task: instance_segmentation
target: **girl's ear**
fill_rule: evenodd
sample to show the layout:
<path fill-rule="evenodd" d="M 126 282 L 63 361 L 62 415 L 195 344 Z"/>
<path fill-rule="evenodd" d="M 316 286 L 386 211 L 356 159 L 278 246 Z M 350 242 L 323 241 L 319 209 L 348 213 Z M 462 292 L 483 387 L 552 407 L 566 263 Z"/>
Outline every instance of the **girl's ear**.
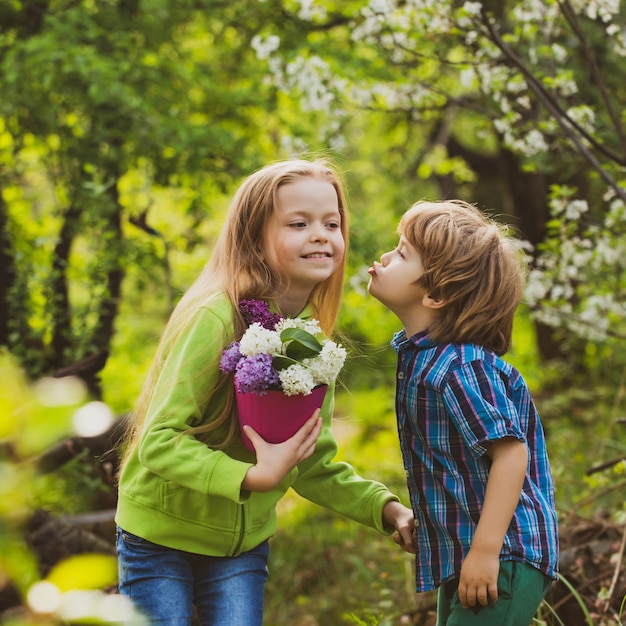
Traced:
<path fill-rule="evenodd" d="M 445 304 L 445 300 L 438 297 L 433 297 L 429 294 L 425 294 L 422 300 L 422 305 L 426 308 L 436 310 L 442 308 Z"/>

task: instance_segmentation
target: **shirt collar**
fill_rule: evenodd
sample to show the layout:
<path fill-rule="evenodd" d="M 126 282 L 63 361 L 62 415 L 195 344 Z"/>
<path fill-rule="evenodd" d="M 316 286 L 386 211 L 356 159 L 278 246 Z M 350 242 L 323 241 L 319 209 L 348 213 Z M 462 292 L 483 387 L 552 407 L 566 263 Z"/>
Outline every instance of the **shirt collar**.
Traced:
<path fill-rule="evenodd" d="M 404 329 L 395 334 L 391 342 L 392 347 L 398 352 L 409 348 L 413 348 L 419 350 L 430 348 L 435 346 L 437 344 L 429 338 L 427 330 L 422 331 L 408 338 Z"/>
<path fill-rule="evenodd" d="M 295 316 L 297 318 L 306 320 L 309 319 L 313 319 L 313 311 L 310 303 L 307 303 L 300 313 Z M 281 313 L 278 306 L 275 301 L 271 300 L 267 300 L 271 313 Z"/>

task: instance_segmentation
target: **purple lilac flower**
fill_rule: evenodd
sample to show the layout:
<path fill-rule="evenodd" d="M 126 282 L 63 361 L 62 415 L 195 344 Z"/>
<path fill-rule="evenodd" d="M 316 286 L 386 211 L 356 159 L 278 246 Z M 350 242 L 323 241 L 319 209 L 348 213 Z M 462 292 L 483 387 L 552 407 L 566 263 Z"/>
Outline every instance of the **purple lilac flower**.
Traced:
<path fill-rule="evenodd" d="M 273 330 L 275 326 L 283 317 L 278 313 L 272 313 L 268 305 L 265 301 L 254 299 L 243 299 L 239 301 L 239 308 L 243 316 L 245 321 L 248 326 L 256 322 L 260 324 L 265 328 L 269 330 Z"/>
<path fill-rule="evenodd" d="M 280 383 L 278 373 L 272 366 L 273 357 L 268 354 L 260 354 L 243 358 L 237 363 L 234 379 L 236 390 L 241 393 L 255 392 L 258 395 L 263 395 L 268 388 L 277 387 Z"/>
<path fill-rule="evenodd" d="M 240 342 L 233 342 L 224 350 L 220 362 L 220 370 L 225 373 L 234 372 L 236 367 L 242 356 L 240 352 Z"/>

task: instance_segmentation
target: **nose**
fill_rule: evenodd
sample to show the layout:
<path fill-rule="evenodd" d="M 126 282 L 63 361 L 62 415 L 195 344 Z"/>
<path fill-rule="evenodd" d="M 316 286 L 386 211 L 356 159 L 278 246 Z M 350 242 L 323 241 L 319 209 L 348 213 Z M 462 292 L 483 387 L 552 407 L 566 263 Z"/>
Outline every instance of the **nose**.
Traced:
<path fill-rule="evenodd" d="M 386 266 L 388 263 L 392 253 L 391 251 L 389 252 L 387 252 L 381 255 L 381 257 L 380 261 L 383 266 Z"/>
<path fill-rule="evenodd" d="M 313 226 L 311 233 L 311 241 L 316 242 L 323 242 L 328 240 L 328 235 L 326 230 L 323 225 Z"/>

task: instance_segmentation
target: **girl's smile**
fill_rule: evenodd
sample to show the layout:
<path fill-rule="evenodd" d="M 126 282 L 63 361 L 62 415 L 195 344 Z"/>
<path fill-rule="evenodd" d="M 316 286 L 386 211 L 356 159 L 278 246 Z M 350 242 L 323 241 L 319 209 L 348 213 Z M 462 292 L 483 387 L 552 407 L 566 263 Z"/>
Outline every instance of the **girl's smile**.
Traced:
<path fill-rule="evenodd" d="M 341 219 L 337 194 L 332 183 L 314 178 L 307 178 L 281 187 L 278 191 L 279 202 L 267 228 L 264 244 L 264 254 L 267 264 L 284 279 L 289 287 L 289 302 L 278 303 L 284 313 L 297 314 L 305 305 L 314 287 L 327 279 L 340 267 L 345 251 L 345 243 L 341 230 Z"/>

